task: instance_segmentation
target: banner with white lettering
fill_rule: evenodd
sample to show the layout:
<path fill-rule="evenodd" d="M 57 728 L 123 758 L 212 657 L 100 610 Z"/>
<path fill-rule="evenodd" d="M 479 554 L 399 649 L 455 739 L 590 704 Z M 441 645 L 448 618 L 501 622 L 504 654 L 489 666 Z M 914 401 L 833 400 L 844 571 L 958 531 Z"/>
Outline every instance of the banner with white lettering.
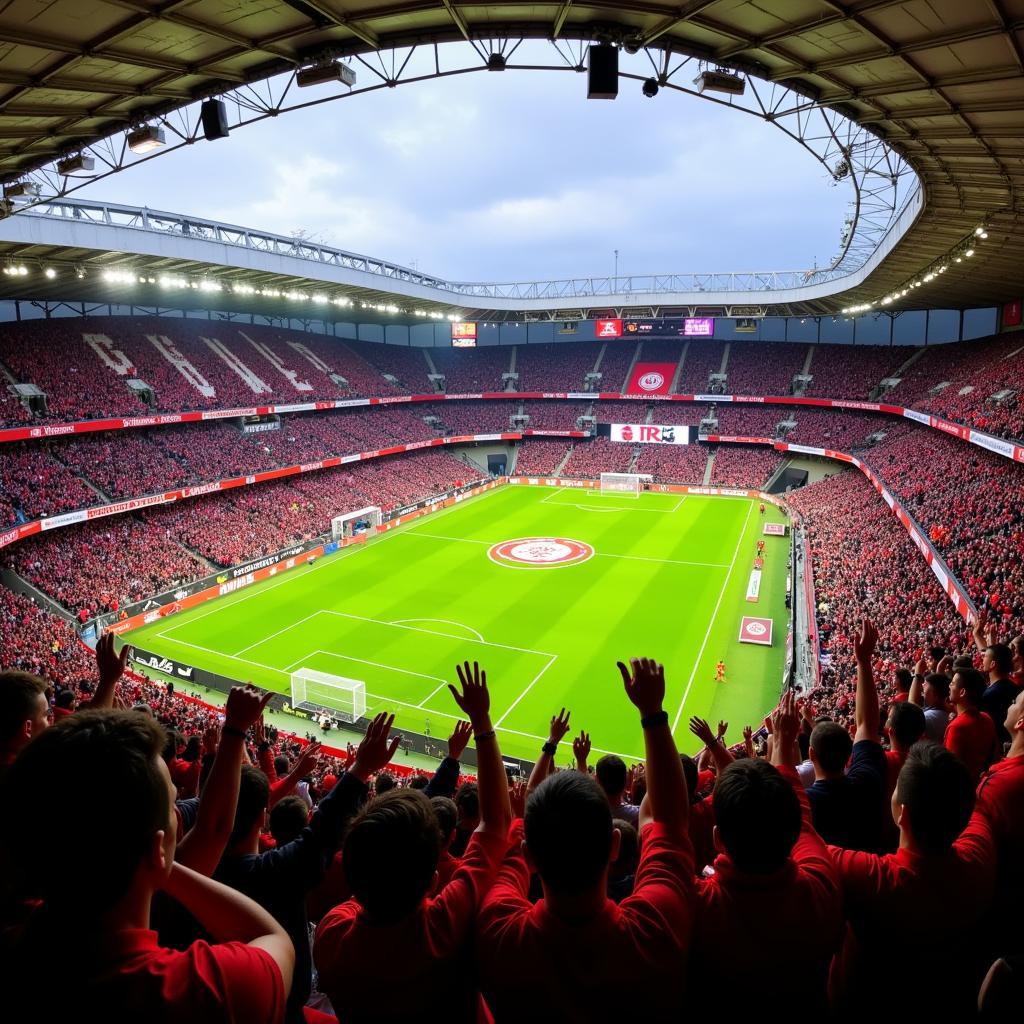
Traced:
<path fill-rule="evenodd" d="M 628 424 L 611 424 L 610 441 L 622 443 L 667 444 L 685 445 L 691 443 L 691 434 L 696 428 L 686 425 Z"/>

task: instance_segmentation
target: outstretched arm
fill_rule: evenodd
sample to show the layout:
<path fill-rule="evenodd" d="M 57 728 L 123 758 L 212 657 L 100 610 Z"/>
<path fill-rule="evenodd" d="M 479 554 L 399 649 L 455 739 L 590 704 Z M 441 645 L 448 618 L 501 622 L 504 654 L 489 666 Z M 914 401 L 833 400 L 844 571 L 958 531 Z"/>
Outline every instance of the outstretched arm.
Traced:
<path fill-rule="evenodd" d="M 95 654 L 99 679 L 96 691 L 87 707 L 94 709 L 113 708 L 116 685 L 123 675 L 127 665 L 128 658 L 131 648 L 126 643 L 118 653 L 114 648 L 114 633 L 105 633 L 97 642 Z"/>
<path fill-rule="evenodd" d="M 541 755 L 535 763 L 528 782 L 527 790 L 528 794 L 538 787 L 554 769 L 554 758 L 558 743 L 563 739 L 569 729 L 570 714 L 563 707 L 557 716 L 552 716 L 548 739 L 542 748 Z"/>
<path fill-rule="evenodd" d="M 213 764 L 200 798 L 195 825 L 177 847 L 176 861 L 205 875 L 212 875 L 224 852 L 233 827 L 237 804 L 245 735 L 262 713 L 272 694 L 262 693 L 253 685 L 232 687 L 225 706 L 225 721 Z"/>
<path fill-rule="evenodd" d="M 720 771 L 733 762 L 734 756 L 727 750 L 722 741 L 722 736 L 715 734 L 708 723 L 697 716 L 692 716 L 689 725 L 690 732 L 703 742 L 708 754 L 713 760 Z"/>
<path fill-rule="evenodd" d="M 662 824 L 668 832 L 681 841 L 688 840 L 689 801 L 681 762 L 663 705 L 665 690 L 664 667 L 653 659 L 632 658 L 628 669 L 621 661 L 618 665 L 627 696 L 640 713 L 645 745 L 647 793 L 640 811 L 640 828 L 651 822 Z"/>
<path fill-rule="evenodd" d="M 854 639 L 854 648 L 857 670 L 857 682 L 855 704 L 855 719 L 856 727 L 855 742 L 866 740 L 878 741 L 880 733 L 880 716 L 878 696 L 874 681 L 871 662 L 878 640 L 878 633 L 870 619 L 864 618 L 860 635 Z"/>
<path fill-rule="evenodd" d="M 456 668 L 461 687 L 461 693 L 451 684 L 449 688 L 458 706 L 468 717 L 473 730 L 477 750 L 480 821 L 477 831 L 507 835 L 511 817 L 507 779 L 496 735 L 489 716 L 490 699 L 485 671 L 481 671 L 477 663 L 466 662 Z"/>

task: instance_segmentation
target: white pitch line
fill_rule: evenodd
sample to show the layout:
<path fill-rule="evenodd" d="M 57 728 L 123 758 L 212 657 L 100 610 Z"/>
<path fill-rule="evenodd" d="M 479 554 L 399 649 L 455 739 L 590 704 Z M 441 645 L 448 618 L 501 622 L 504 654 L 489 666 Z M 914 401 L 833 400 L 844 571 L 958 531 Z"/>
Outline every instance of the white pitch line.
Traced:
<path fill-rule="evenodd" d="M 421 708 L 435 696 L 440 691 L 449 685 L 446 680 L 438 686 L 416 706 Z"/>
<path fill-rule="evenodd" d="M 750 501 L 747 514 L 739 535 L 731 562 L 721 588 L 715 607 L 709 620 L 709 624 L 689 678 L 687 685 L 672 725 L 672 732 L 674 733 L 681 716 L 712 629 L 734 568 L 745 534 L 754 502 Z"/>
<path fill-rule="evenodd" d="M 595 557 L 614 558 L 703 567 L 720 568 L 724 569 L 730 567 L 724 563 L 711 563 L 630 555 L 606 552 L 595 552 Z M 405 535 L 456 543 L 468 543 L 490 547 L 494 546 L 492 542 L 472 539 L 428 534 L 417 531 L 411 531 Z M 416 621 L 414 620 L 398 620 L 402 621 Z"/>
<path fill-rule="evenodd" d="M 383 663 L 335 652 L 319 649 L 309 654 L 320 654 L 341 660 L 351 661 L 390 671 L 417 677 L 440 683 L 442 685 L 447 685 L 448 681 L 442 678 L 405 669 Z"/>
<path fill-rule="evenodd" d="M 399 620 L 393 620 L 388 624 L 393 625 L 401 625 L 413 622 L 438 622 L 455 626 L 466 630 L 474 634 L 478 641 L 482 643 L 487 643 L 480 632 L 462 623 L 453 620 L 449 620 L 433 618 L 410 618 Z"/>
<path fill-rule="evenodd" d="M 319 613 L 354 619 L 358 621 L 368 622 L 421 633 L 449 638 L 472 644 L 479 643 L 485 646 L 504 649 L 547 657 L 557 657 L 551 653 L 489 641 L 477 641 L 458 635 L 380 620 L 351 613 L 347 613 L 326 609 Z"/>
<path fill-rule="evenodd" d="M 296 622 L 254 642 L 236 652 L 236 656 L 243 654 L 252 649 L 314 618 L 320 613 L 317 611 Z"/>
<path fill-rule="evenodd" d="M 515 708 L 554 662 L 557 658 L 557 655 L 552 655 L 550 659 L 504 713 L 495 723 L 495 728 L 498 728 L 504 720 Z"/>
<path fill-rule="evenodd" d="M 649 557 L 609 553 L 599 552 L 595 552 L 596 557 L 612 558 L 681 565 L 715 568 L 729 568 L 729 566 L 723 563 L 711 563 L 671 559 L 665 559 Z"/>

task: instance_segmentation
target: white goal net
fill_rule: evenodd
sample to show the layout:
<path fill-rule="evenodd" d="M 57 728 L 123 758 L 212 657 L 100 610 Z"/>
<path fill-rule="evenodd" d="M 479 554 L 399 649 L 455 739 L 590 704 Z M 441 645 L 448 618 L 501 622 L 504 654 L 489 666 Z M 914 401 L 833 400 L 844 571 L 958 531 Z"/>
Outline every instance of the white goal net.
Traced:
<path fill-rule="evenodd" d="M 641 474 L 635 474 L 602 472 L 600 476 L 600 494 L 613 493 L 620 496 L 624 494 L 639 497 L 641 485 Z"/>
<path fill-rule="evenodd" d="M 365 682 L 314 670 L 303 668 L 291 673 L 291 703 L 294 708 L 319 714 L 326 713 L 332 717 L 347 723 L 353 723 L 365 716 L 366 708 Z"/>
<path fill-rule="evenodd" d="M 370 506 L 365 508 L 334 517 L 331 521 L 332 529 L 332 538 L 336 541 L 363 533 L 373 534 L 382 521 L 382 510 L 376 506 Z"/>

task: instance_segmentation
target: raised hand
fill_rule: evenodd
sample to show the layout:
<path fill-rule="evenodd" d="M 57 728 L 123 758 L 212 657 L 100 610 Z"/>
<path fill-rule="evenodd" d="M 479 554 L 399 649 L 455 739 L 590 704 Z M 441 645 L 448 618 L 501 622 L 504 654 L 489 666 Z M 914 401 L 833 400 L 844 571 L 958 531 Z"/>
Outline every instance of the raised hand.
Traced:
<path fill-rule="evenodd" d="M 697 716 L 693 716 L 690 720 L 689 725 L 690 732 L 694 735 L 707 747 L 713 746 L 717 741 L 717 737 L 712 731 L 710 725 L 703 719 Z"/>
<path fill-rule="evenodd" d="M 665 691 L 664 666 L 653 659 L 647 658 L 631 658 L 629 670 L 623 662 L 617 662 L 628 698 L 637 708 L 643 718 L 661 712 Z"/>
<path fill-rule="evenodd" d="M 856 662 L 868 664 L 873 657 L 878 640 L 878 632 L 869 618 L 864 617 L 860 634 L 854 638 L 854 650 Z"/>
<path fill-rule="evenodd" d="M 455 726 L 452 733 L 448 739 L 448 757 L 459 761 L 467 745 L 473 731 L 471 723 L 467 721 L 458 721 Z"/>
<path fill-rule="evenodd" d="M 456 703 L 469 719 L 477 731 L 486 731 L 479 727 L 484 720 L 488 720 L 488 725 L 484 728 L 489 729 L 489 718 L 490 696 L 487 687 L 486 671 L 481 671 L 477 662 L 471 664 L 467 661 L 455 667 L 462 689 L 461 694 L 454 685 L 449 684 L 449 689 Z"/>
<path fill-rule="evenodd" d="M 748 724 L 743 729 L 743 734 L 745 744 L 752 744 L 753 732 L 752 726 Z"/>
<path fill-rule="evenodd" d="M 230 728 L 245 733 L 260 719 L 273 694 L 269 691 L 263 692 L 251 684 L 231 688 L 225 706 L 225 728 Z"/>
<path fill-rule="evenodd" d="M 557 744 L 561 741 L 569 730 L 571 713 L 566 711 L 563 706 L 558 715 L 551 718 L 549 734 L 549 742 Z"/>
<path fill-rule="evenodd" d="M 95 654 L 100 686 L 113 686 L 123 675 L 126 669 L 129 655 L 131 648 L 126 643 L 119 653 L 115 650 L 114 642 L 115 638 L 113 633 L 105 633 L 97 642 Z"/>
<path fill-rule="evenodd" d="M 203 735 L 202 746 L 203 744 L 203 752 L 207 754 L 215 754 L 220 740 L 220 727 L 217 723 L 207 727 Z"/>
<path fill-rule="evenodd" d="M 945 654 L 937 664 L 935 671 L 940 674 L 950 675 L 952 674 L 953 662 L 954 660 L 952 654 Z"/>
<path fill-rule="evenodd" d="M 788 689 L 783 695 L 779 705 L 772 714 L 773 738 L 772 763 L 778 765 L 792 765 L 792 753 L 799 729 L 800 717 L 795 704 L 795 693 Z"/>
<path fill-rule="evenodd" d="M 346 754 L 344 762 L 344 766 L 345 770 L 349 770 L 354 762 L 356 757 L 357 749 L 351 742 L 346 743 Z"/>
<path fill-rule="evenodd" d="M 316 770 L 321 750 L 321 744 L 319 740 L 313 740 L 307 744 L 300 754 L 291 773 L 301 778 L 311 774 Z"/>
<path fill-rule="evenodd" d="M 924 677 L 927 673 L 927 663 L 923 657 L 916 662 L 913 674 Z"/>
<path fill-rule="evenodd" d="M 723 739 L 726 734 L 728 730 L 728 722 L 721 720 L 718 722 L 717 737 L 719 740 Z"/>
<path fill-rule="evenodd" d="M 573 753 L 576 760 L 578 769 L 585 772 L 587 769 L 587 762 L 591 749 L 591 741 L 588 733 L 581 730 L 580 735 L 573 740 Z"/>
<path fill-rule="evenodd" d="M 394 721 L 394 716 L 381 711 L 368 725 L 363 740 L 359 743 L 354 761 L 350 770 L 353 775 L 364 782 L 372 775 L 384 768 L 392 759 L 401 739 L 400 734 L 389 739 L 390 731 Z"/>
<path fill-rule="evenodd" d="M 255 741 L 258 747 L 267 742 L 263 716 L 261 715 L 254 724 L 253 729 Z"/>
<path fill-rule="evenodd" d="M 526 783 L 514 783 L 509 789 L 509 797 L 511 808 L 511 813 L 514 818 L 522 818 L 525 814 L 525 807 L 527 795 L 527 788 Z"/>

